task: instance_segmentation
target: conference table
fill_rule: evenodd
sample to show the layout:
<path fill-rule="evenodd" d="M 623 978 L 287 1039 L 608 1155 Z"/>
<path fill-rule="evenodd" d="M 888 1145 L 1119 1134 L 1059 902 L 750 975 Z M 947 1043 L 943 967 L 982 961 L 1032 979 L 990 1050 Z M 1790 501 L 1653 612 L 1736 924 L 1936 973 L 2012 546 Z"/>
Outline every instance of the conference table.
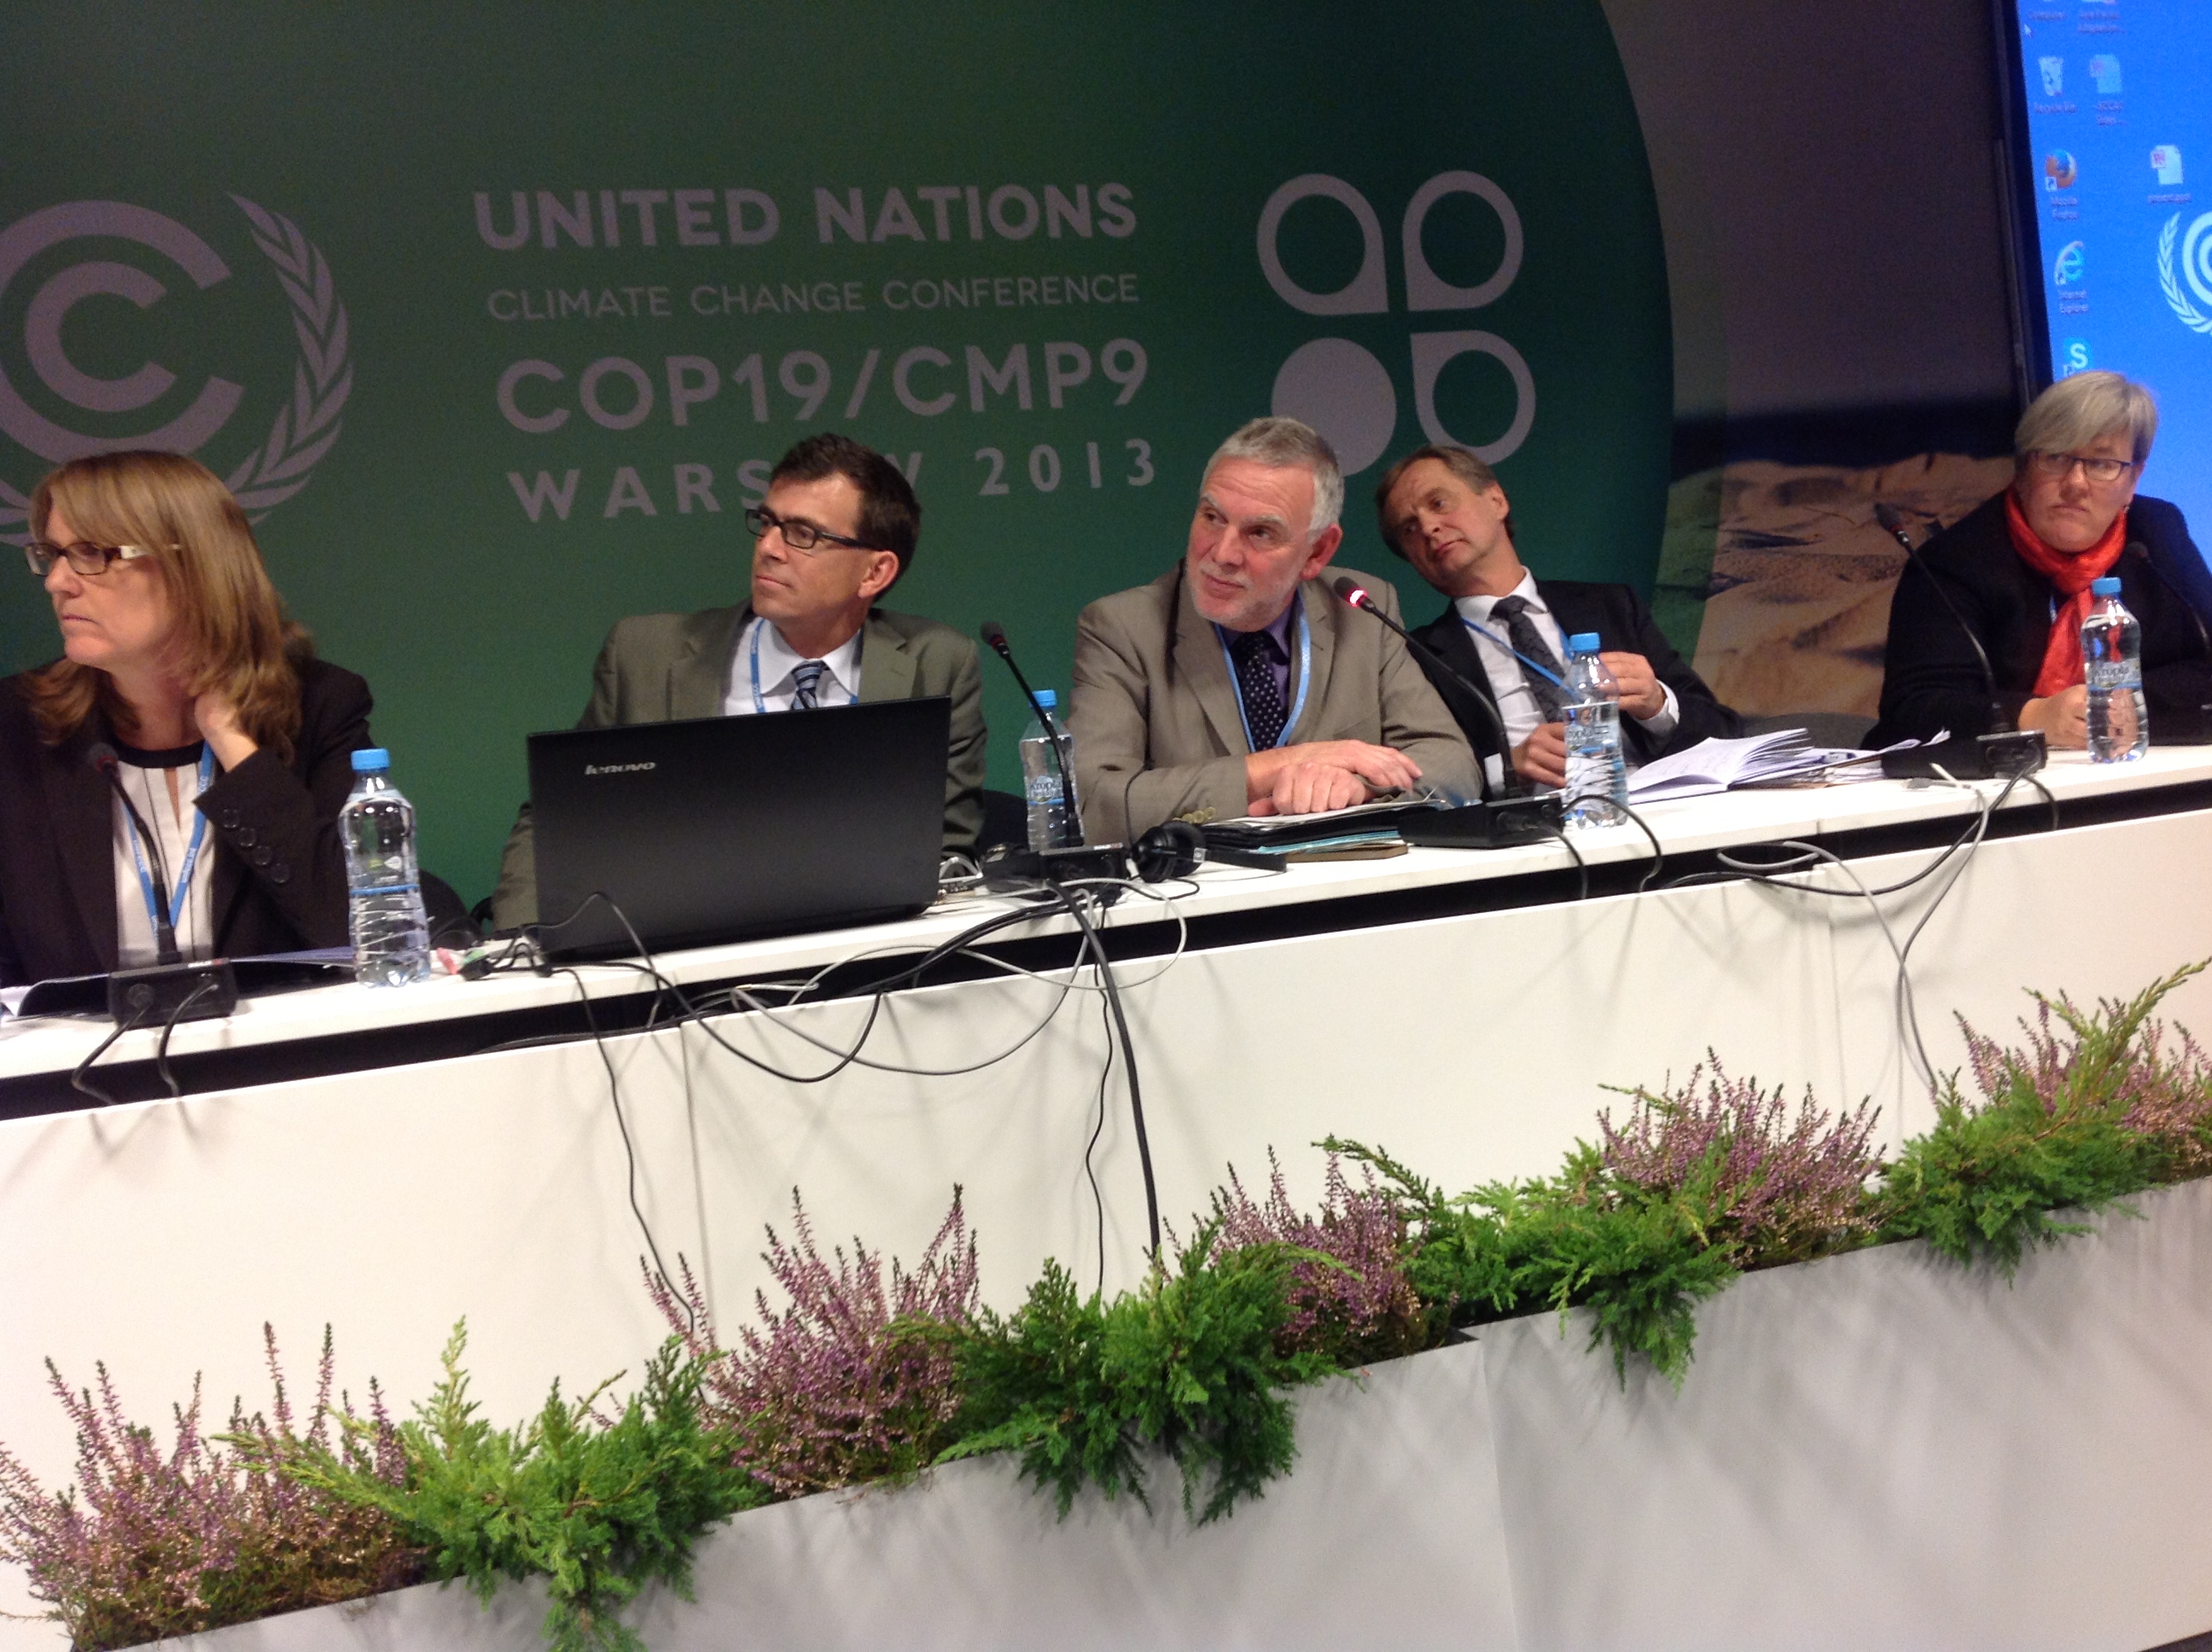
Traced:
<path fill-rule="evenodd" d="M 666 1330 L 643 1285 L 647 1251 L 694 1272 L 726 1340 L 755 1311 L 765 1226 L 789 1235 L 797 1196 L 820 1243 L 915 1259 L 959 1190 L 990 1303 L 1012 1306 L 1048 1257 L 1111 1291 L 1140 1278 L 1148 1234 L 1144 1182 L 1123 1060 L 1108 1061 L 1111 1016 L 1066 914 L 1027 916 L 885 993 L 870 985 L 1010 906 L 988 894 L 957 896 L 901 923 L 701 948 L 655 958 L 658 977 L 621 962 L 371 989 L 348 984 L 256 998 L 233 1017 L 173 1029 L 171 1097 L 154 1066 L 154 1031 L 125 1034 L 90 1073 L 115 1104 L 92 1105 L 69 1077 L 112 1027 L 47 1017 L 0 1023 L 0 1439 L 52 1485 L 70 1478 L 71 1436 L 40 1362 L 81 1383 L 104 1360 L 136 1415 L 157 1421 L 202 1372 L 210 1411 L 266 1402 L 260 1327 L 274 1325 L 298 1385 L 326 1323 L 335 1328 L 341 1382 L 358 1394 L 372 1373 L 403 1406 L 428 1393 L 447 1330 L 465 1316 L 474 1395 L 502 1422 L 532 1411 L 556 1375 L 572 1389 L 640 1364 Z M 2212 748 L 2172 748 L 2118 767 L 2062 754 L 1978 821 L 2004 783 L 1870 783 L 1732 792 L 1640 810 L 1666 855 L 1630 824 L 1576 835 L 1583 871 L 1558 841 L 1261 870 L 1207 866 L 1187 881 L 1122 893 L 1100 917 L 1129 1024 L 1161 1216 L 1183 1235 L 1231 1169 L 1255 1188 L 1275 1157 L 1294 1200 L 1317 1199 L 1328 1134 L 1379 1145 L 1447 1188 L 1547 1172 L 1635 1087 L 1680 1084 L 1710 1062 L 1833 1109 L 1872 1099 L 1890 1147 L 1929 1125 L 1933 1104 L 1898 993 L 1905 946 L 1920 1043 L 1938 1075 L 1963 1066 L 1961 1021 L 2003 1037 L 2035 1009 L 2028 991 L 2120 997 L 2212 951 Z M 1840 862 L 1769 883 L 1733 876 L 1727 859 L 1776 859 L 1814 844 Z M 2205 1026 L 2212 986 L 2194 980 L 2168 1001 L 2172 1018 Z M 793 1007 L 726 1008 L 733 985 L 769 1005 L 811 977 L 817 989 Z M 8 1625 L 0 1646 L 46 1644 L 46 1631 Z M 25 1603 L 14 1574 L 0 1581 L 0 1610 Z M 720 1011 L 678 1016 L 675 992 Z"/>

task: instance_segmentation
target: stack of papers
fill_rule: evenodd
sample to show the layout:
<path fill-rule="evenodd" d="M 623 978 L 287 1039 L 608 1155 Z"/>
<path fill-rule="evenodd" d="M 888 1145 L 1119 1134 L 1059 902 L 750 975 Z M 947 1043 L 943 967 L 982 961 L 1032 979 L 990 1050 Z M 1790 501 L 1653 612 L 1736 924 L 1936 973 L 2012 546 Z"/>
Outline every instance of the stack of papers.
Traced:
<path fill-rule="evenodd" d="M 1722 792 L 1734 787 L 1808 781 L 1825 778 L 1848 778 L 1847 767 L 1867 763 L 1874 755 L 1865 751 L 1814 746 L 1802 729 L 1787 728 L 1760 735 L 1732 739 L 1710 738 L 1692 748 L 1644 765 L 1628 775 L 1628 792 L 1632 803 L 1656 802 Z"/>

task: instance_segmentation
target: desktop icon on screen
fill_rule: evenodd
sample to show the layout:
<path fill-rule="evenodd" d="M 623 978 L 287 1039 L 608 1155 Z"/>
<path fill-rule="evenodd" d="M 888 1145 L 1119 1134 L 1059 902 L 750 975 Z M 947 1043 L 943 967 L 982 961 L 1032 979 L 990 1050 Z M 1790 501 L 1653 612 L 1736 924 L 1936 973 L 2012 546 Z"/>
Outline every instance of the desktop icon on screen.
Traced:
<path fill-rule="evenodd" d="M 2162 186 L 2179 186 L 2184 184 L 2184 170 L 2181 152 L 2177 145 L 2164 144 L 2154 148 L 2150 153 L 2150 165 L 2154 169 L 2156 182 Z"/>
<path fill-rule="evenodd" d="M 2047 153 L 2043 164 L 2044 186 L 2048 192 L 2072 189 L 2079 174 L 2075 160 L 2070 152 L 2061 149 Z"/>
<path fill-rule="evenodd" d="M 2055 284 L 2062 287 L 2080 284 L 2085 275 L 2085 256 L 2084 243 L 2079 240 L 2069 243 L 2059 251 L 2053 263 L 2053 278 Z"/>
<path fill-rule="evenodd" d="M 2056 354 L 2057 377 L 2065 378 L 2087 370 L 2094 365 L 2091 349 L 2087 340 L 2080 338 L 2070 338 L 2062 341 Z"/>
<path fill-rule="evenodd" d="M 2123 89 L 2121 66 L 2118 58 L 2108 54 L 2099 54 L 2089 58 L 2088 71 L 2100 95 L 2112 96 L 2120 94 Z"/>
<path fill-rule="evenodd" d="M 2064 63 L 2063 57 L 2044 56 L 2038 58 L 2044 94 L 2048 97 L 2058 97 L 2063 94 Z"/>

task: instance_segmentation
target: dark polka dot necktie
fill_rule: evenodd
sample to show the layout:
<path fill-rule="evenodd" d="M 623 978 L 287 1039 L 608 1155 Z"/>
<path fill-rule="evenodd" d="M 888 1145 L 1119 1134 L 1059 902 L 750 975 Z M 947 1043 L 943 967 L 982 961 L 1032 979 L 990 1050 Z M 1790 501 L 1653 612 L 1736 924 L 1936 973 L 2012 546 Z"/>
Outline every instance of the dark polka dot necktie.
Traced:
<path fill-rule="evenodd" d="M 1252 748 L 1256 751 L 1272 749 L 1278 744 L 1285 730 L 1286 710 L 1274 667 L 1276 655 L 1272 638 L 1264 631 L 1240 634 L 1231 647 Z"/>
<path fill-rule="evenodd" d="M 819 707 L 817 694 L 820 681 L 828 671 L 826 665 L 820 660 L 808 660 L 794 667 L 792 674 L 794 685 L 792 709 L 812 709 Z"/>
<path fill-rule="evenodd" d="M 1563 668 L 1529 614 L 1528 599 L 1515 595 L 1497 600 L 1491 610 L 1493 617 L 1504 620 L 1513 650 L 1522 658 L 1516 660 L 1523 678 L 1535 701 L 1542 723 L 1559 722 L 1565 696 L 1559 682 L 1532 667 L 1531 663 L 1563 677 Z"/>

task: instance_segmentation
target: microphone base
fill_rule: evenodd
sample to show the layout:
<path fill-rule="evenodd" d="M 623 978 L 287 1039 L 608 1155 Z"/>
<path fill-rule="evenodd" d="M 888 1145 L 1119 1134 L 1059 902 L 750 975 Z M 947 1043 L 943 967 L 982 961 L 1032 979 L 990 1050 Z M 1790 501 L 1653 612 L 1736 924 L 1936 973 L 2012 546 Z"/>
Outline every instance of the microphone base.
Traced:
<path fill-rule="evenodd" d="M 1937 778 L 1938 766 L 1954 778 L 1961 780 L 2004 778 L 2036 772 L 2045 767 L 2048 746 L 2041 732 L 2016 730 L 1989 733 L 1970 738 L 1956 736 L 1938 743 L 1883 754 L 1883 775 L 1891 778 Z"/>
<path fill-rule="evenodd" d="M 135 1020 L 139 1027 L 167 1025 L 173 1018 L 179 1022 L 224 1017 L 234 1012 L 240 995 L 234 972 L 228 959 L 118 970 L 107 977 L 107 1014 L 119 1024 Z"/>
<path fill-rule="evenodd" d="M 1125 880 L 1131 876 L 1128 855 L 1123 844 L 1081 846 L 1037 852 L 1023 846 L 997 846 L 979 862 L 986 889 L 1012 889 L 1032 886 L 1041 883 L 1089 879 Z"/>
<path fill-rule="evenodd" d="M 1555 839 L 1562 829 L 1563 799 L 1559 793 L 1537 795 L 1508 797 L 1451 809 L 1406 815 L 1395 823 L 1400 835 L 1409 845 L 1475 849 L 1506 848 Z"/>

